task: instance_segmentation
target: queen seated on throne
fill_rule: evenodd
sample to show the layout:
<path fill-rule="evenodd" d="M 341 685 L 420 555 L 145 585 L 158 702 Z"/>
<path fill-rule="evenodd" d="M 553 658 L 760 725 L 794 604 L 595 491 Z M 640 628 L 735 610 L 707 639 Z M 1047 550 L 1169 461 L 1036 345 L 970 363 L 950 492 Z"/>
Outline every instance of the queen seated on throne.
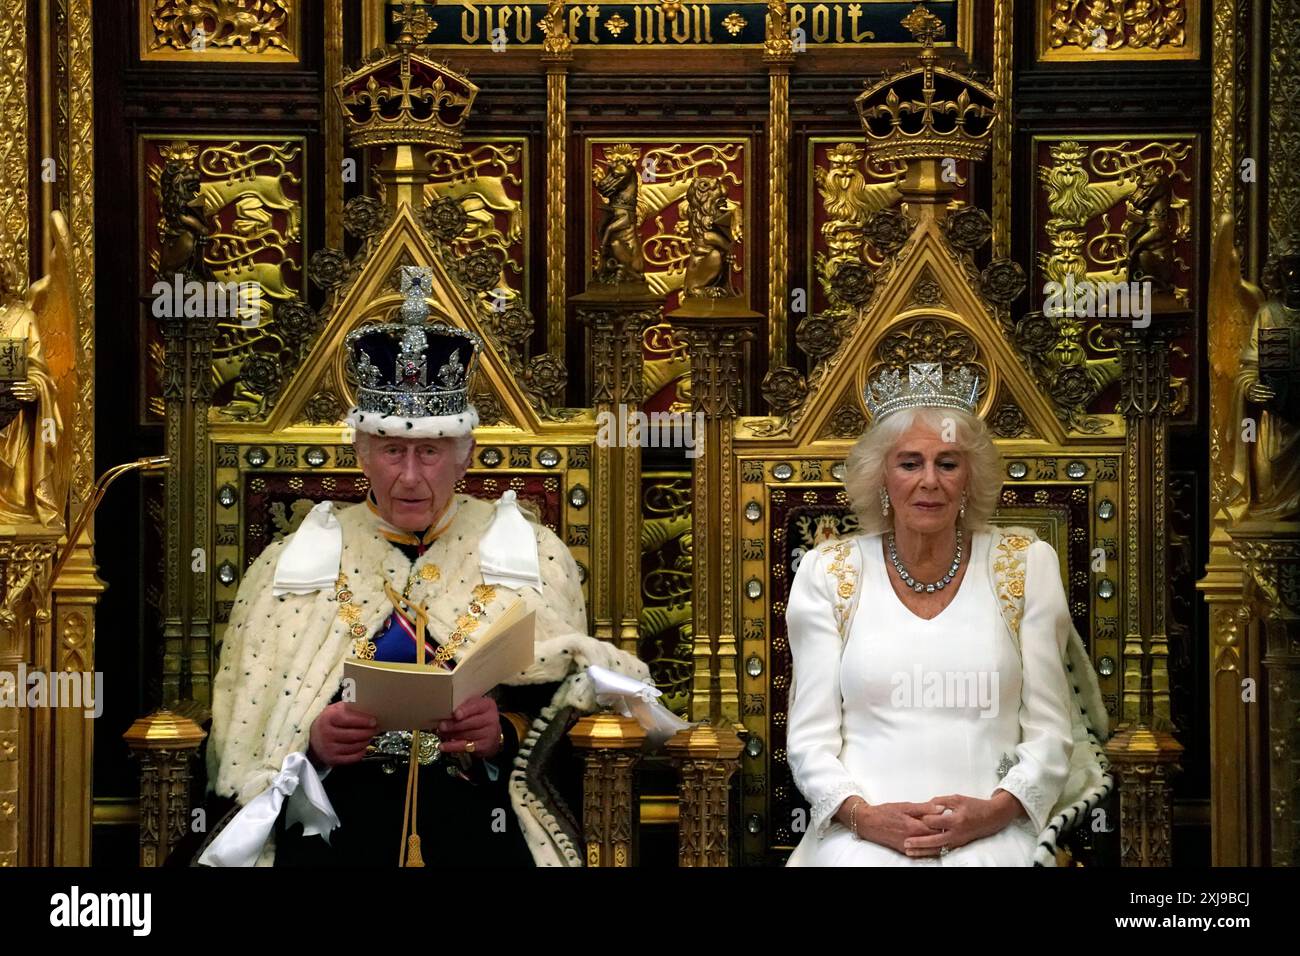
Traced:
<path fill-rule="evenodd" d="M 821 546 L 803 557 L 792 585 L 786 618 L 795 673 L 788 719 L 788 755 L 796 783 L 812 806 L 810 827 L 788 862 L 794 866 L 1025 865 L 1054 862 L 1056 837 L 1108 793 L 1111 783 L 1099 745 L 1107 722 L 1095 674 L 1071 621 L 1054 549 L 1025 529 L 997 529 L 990 525 L 1001 485 L 1000 456 L 974 406 L 978 385 L 970 371 L 917 362 L 902 374 L 888 370 L 867 387 L 866 403 L 873 421 L 848 457 L 845 484 L 862 532 Z"/>

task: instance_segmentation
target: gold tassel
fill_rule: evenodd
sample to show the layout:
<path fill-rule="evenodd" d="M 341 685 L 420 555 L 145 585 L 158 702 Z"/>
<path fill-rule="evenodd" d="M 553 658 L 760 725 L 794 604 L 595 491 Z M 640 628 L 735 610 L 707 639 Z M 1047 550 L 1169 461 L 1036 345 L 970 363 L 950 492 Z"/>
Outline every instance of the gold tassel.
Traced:
<path fill-rule="evenodd" d="M 422 858 L 420 844 L 420 839 L 418 835 L 413 833 L 408 837 L 405 867 L 424 867 L 425 864 Z"/>
<path fill-rule="evenodd" d="M 416 830 L 418 814 L 418 795 L 420 730 L 415 730 L 412 734 L 411 748 L 409 756 L 407 789 L 403 817 L 403 836 L 399 851 L 399 867 L 424 867 L 419 836 Z M 396 613 L 401 613 L 400 608 L 404 604 L 415 613 L 417 661 L 421 666 L 425 666 L 425 642 L 424 637 L 428 618 L 423 608 L 412 604 L 396 593 L 386 580 L 385 585 L 386 593 L 393 605 Z"/>
<path fill-rule="evenodd" d="M 418 776 L 419 772 L 418 753 L 420 734 L 418 730 L 413 732 L 410 754 L 408 760 L 408 776 L 406 798 L 403 813 L 403 830 L 402 841 L 399 847 L 399 867 L 424 867 L 416 823 L 418 815 Z"/>

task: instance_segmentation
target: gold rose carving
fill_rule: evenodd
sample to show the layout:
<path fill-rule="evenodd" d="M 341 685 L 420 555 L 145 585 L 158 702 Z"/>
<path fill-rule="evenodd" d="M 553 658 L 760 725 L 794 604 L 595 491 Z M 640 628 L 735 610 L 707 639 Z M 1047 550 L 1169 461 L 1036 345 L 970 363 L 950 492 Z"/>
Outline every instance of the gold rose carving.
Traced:
<path fill-rule="evenodd" d="M 48 528 L 63 524 L 71 469 L 71 446 L 66 433 L 72 422 L 72 405 L 77 389 L 76 336 L 77 310 L 69 233 L 61 212 L 50 213 L 54 245 L 49 274 L 27 289 L 10 262 L 0 270 L 0 420 L 5 421 L 0 431 L 0 524 L 38 523 Z"/>

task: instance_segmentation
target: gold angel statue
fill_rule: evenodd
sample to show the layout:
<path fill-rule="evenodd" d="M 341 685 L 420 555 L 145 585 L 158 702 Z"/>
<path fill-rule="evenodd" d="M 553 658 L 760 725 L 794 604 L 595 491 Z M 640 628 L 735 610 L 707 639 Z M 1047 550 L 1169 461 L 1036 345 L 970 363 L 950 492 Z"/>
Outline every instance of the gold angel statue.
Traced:
<path fill-rule="evenodd" d="M 63 523 L 71 470 L 71 449 L 64 434 L 72 419 L 72 403 L 76 390 L 76 310 L 69 235 L 63 215 L 56 210 L 50 214 L 54 245 L 49 274 L 24 290 L 25 280 L 10 263 L 0 264 L 0 411 L 0 422 L 8 420 L 0 430 L 0 524 L 38 523 L 49 528 Z"/>
<path fill-rule="evenodd" d="M 1212 491 L 1216 507 L 1234 521 L 1244 518 L 1287 520 L 1300 515 L 1300 425 L 1293 359 L 1300 327 L 1300 264 L 1294 254 L 1280 257 L 1278 300 L 1266 302 L 1259 288 L 1241 278 L 1238 256 L 1233 243 L 1234 227 L 1230 213 L 1222 216 L 1212 252 L 1209 307 L 1210 353 L 1213 420 L 1211 446 L 1214 469 Z"/>

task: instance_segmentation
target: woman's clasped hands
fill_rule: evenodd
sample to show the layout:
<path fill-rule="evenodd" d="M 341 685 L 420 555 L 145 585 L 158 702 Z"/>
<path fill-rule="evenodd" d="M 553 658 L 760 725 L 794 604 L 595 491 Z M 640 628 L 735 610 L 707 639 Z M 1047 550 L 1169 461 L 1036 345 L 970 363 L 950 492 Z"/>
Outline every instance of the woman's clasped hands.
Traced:
<path fill-rule="evenodd" d="M 957 794 L 943 795 L 922 803 L 897 802 L 872 805 L 858 797 L 847 798 L 836 813 L 836 819 L 862 839 L 882 845 L 913 858 L 935 856 L 999 832 L 1024 812 L 1019 801 L 1007 791 L 999 790 L 989 800 Z"/>

